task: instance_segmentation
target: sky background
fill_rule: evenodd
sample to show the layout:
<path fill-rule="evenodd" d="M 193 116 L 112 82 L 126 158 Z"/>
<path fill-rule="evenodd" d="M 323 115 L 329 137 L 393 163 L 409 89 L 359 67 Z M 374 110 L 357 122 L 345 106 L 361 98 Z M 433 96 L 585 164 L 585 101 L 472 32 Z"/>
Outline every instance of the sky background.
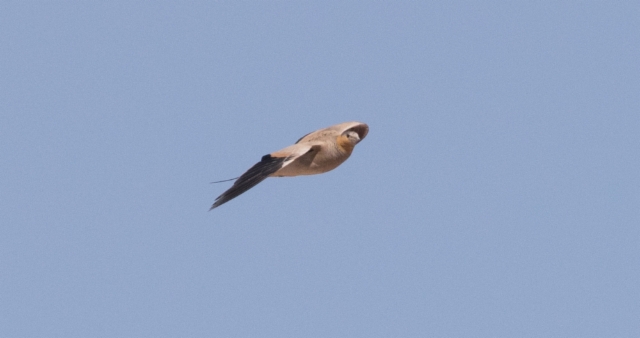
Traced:
<path fill-rule="evenodd" d="M 497 2 L 99 2 L 3 1 L 0 10 L 0 337 L 639 337 L 640 330 L 640 5 L 636 2 L 571 1 Z M 207 212 L 216 197 L 232 184 L 209 182 L 238 176 L 268 153 L 286 147 L 310 131 L 351 120 L 367 122 L 371 132 L 342 166 L 324 175 L 290 178 L 271 178 L 220 208 Z"/>

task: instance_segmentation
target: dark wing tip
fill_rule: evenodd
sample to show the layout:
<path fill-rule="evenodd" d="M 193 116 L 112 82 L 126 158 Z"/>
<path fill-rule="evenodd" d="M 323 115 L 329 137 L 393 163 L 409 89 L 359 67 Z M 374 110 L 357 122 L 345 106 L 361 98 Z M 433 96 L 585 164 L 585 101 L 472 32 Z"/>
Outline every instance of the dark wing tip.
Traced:
<path fill-rule="evenodd" d="M 262 157 L 261 161 L 257 163 L 238 178 L 230 188 L 217 197 L 215 202 L 208 211 L 210 211 L 227 202 L 240 195 L 256 185 L 281 168 L 286 158 L 284 157 L 273 157 L 270 155 L 266 155 Z"/>

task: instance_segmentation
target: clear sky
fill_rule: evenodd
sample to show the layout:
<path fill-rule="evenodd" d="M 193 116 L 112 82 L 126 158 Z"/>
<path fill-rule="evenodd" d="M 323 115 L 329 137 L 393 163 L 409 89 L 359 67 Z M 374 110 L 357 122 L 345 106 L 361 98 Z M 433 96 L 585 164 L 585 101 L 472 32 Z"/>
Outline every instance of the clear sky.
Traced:
<path fill-rule="evenodd" d="M 640 337 L 640 5 L 635 1 L 437 2 L 70 2 L 4 1 L 0 7 L 0 337 Z M 370 124 L 370 133 L 344 165 L 324 175 L 270 179 L 217 209 L 207 212 L 216 197 L 232 184 L 209 182 L 238 176 L 268 153 L 286 147 L 310 131 L 352 119 Z"/>

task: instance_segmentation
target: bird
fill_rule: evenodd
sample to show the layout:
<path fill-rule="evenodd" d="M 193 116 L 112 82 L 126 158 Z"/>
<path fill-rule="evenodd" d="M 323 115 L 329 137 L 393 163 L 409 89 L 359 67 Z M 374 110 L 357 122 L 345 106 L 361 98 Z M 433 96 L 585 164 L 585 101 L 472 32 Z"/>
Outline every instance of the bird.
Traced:
<path fill-rule="evenodd" d="M 239 176 L 231 187 L 218 196 L 211 207 L 210 211 L 237 197 L 269 177 L 288 177 L 321 174 L 333 170 L 349 158 L 355 146 L 367 136 L 369 129 L 367 124 L 360 122 L 353 121 L 338 124 L 309 133 L 300 138 L 292 145 L 266 155 L 262 156 L 261 160 Z"/>

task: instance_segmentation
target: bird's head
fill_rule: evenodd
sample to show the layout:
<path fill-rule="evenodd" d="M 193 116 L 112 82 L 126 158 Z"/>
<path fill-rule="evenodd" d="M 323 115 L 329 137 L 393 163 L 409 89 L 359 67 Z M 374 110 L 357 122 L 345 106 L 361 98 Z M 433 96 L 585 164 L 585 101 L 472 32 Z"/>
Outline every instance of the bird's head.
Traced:
<path fill-rule="evenodd" d="M 342 134 L 342 135 L 346 137 L 353 146 L 360 142 L 361 139 L 359 135 L 356 131 L 350 130 L 347 131 Z"/>

